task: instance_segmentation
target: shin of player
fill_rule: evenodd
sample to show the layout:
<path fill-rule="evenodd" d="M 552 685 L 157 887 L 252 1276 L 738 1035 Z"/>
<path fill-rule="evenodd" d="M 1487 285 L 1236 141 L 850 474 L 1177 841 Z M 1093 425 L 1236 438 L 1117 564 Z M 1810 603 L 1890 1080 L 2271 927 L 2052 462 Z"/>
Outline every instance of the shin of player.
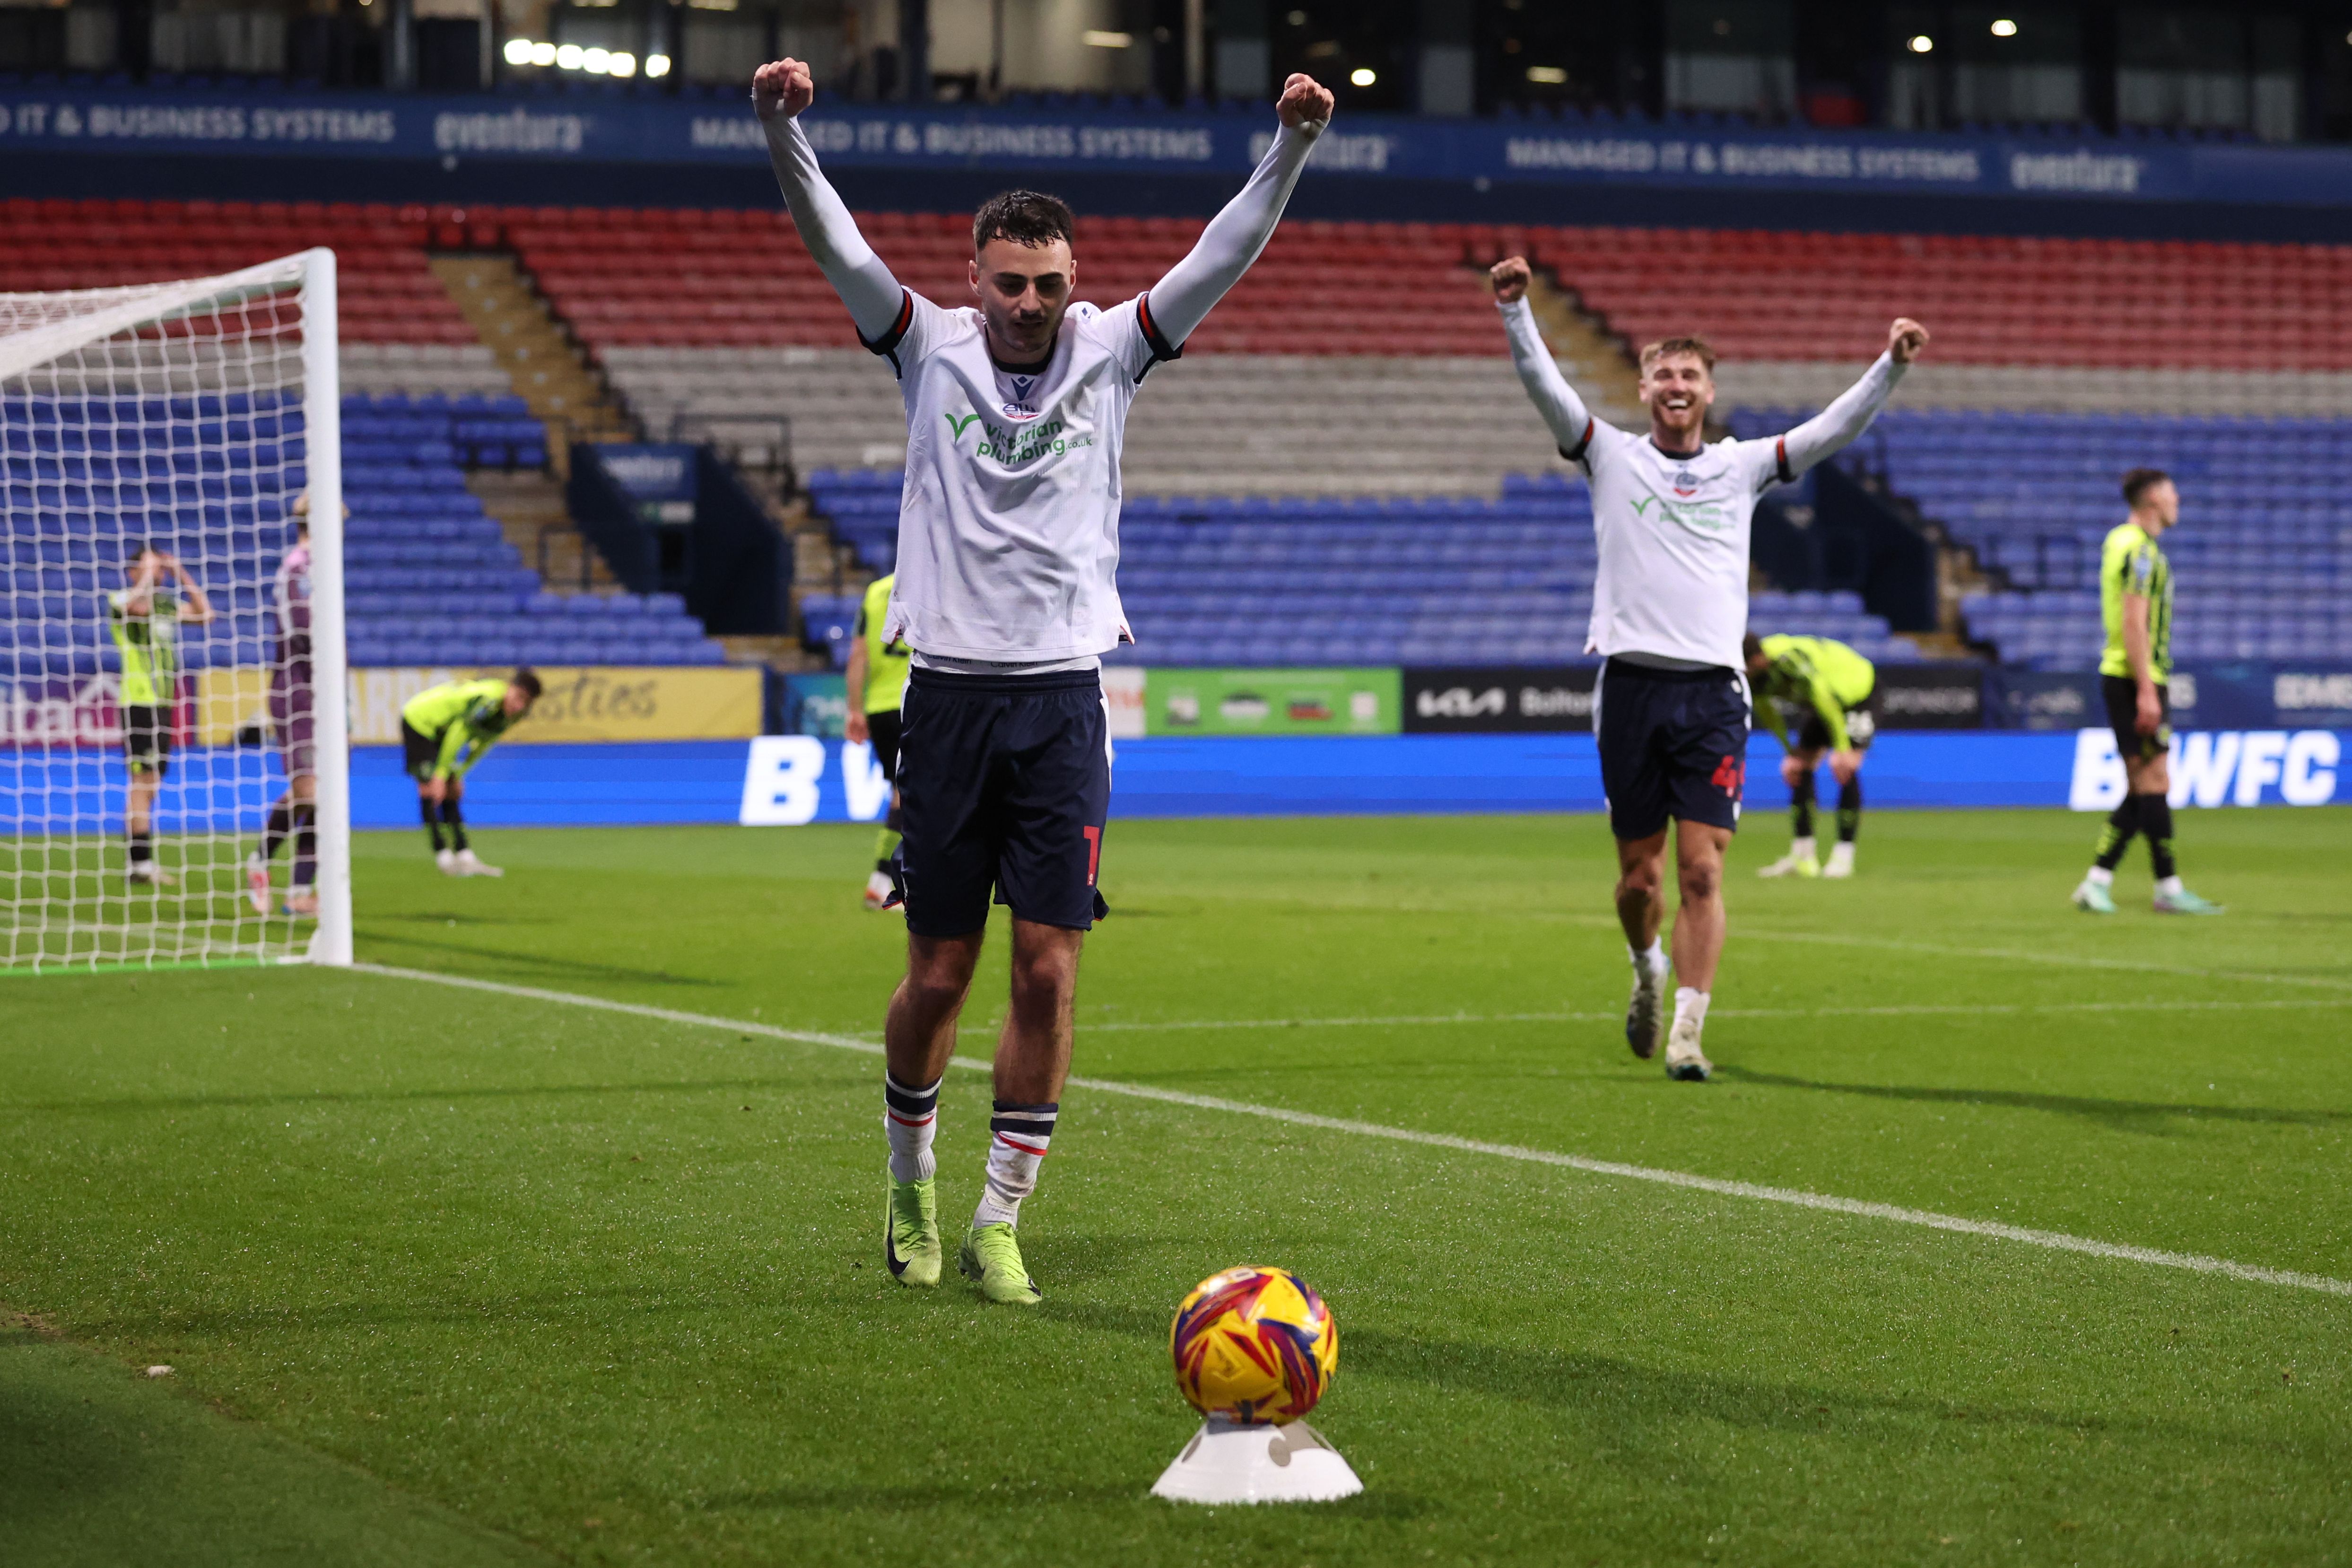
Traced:
<path fill-rule="evenodd" d="M 2158 913 L 2218 915 L 2223 909 L 2185 888 L 2175 866 L 2170 802 L 2168 698 L 2173 592 L 2172 569 L 2158 541 L 2179 521 L 2179 500 L 2175 483 L 2159 469 L 2135 468 L 2121 482 L 2129 517 L 2108 534 L 2103 548 L 2101 590 L 2106 644 L 2100 666 L 2103 696 L 2126 774 L 2126 792 L 2102 829 L 2094 863 L 2072 896 L 2074 905 L 2089 913 L 2113 914 L 2113 876 L 2135 835 L 2147 837 L 2156 882 L 2152 906 Z"/>
<path fill-rule="evenodd" d="M 461 804 L 465 776 L 514 724 L 526 716 L 543 690 L 536 673 L 522 668 L 507 677 L 448 682 L 422 690 L 404 704 L 401 714 L 404 768 L 417 785 L 420 814 L 439 868 L 447 876 L 499 878 L 502 869 L 481 861 L 472 850 L 463 819 Z"/>
<path fill-rule="evenodd" d="M 862 340 L 898 377 L 908 419 L 908 461 L 895 576 L 880 635 L 909 649 L 896 779 L 902 801 L 901 880 L 908 934 L 908 967 L 887 1010 L 886 1107 L 892 1157 L 885 1217 L 885 1261 L 904 1284 L 936 1285 L 943 1258 L 929 1154 L 937 1101 L 993 898 L 1012 912 L 1011 998 L 994 1063 L 995 1100 L 983 1192 L 957 1262 L 988 1300 L 1029 1305 L 1041 1299 L 1016 1242 L 1017 1221 L 1049 1146 L 1068 1065 L 1076 969 L 1085 934 L 1104 910 L 1095 886 L 1108 803 L 1109 761 L 1099 658 L 1129 638 L 1114 577 L 1124 426 L 1145 374 L 1181 346 L 1264 248 L 1333 106 L 1331 94 L 1301 74 L 1285 83 L 1275 137 L 1244 189 L 1205 228 L 1196 247 L 1146 293 L 1104 310 L 1079 300 L 1071 211 L 1053 196 L 1012 191 L 985 203 L 974 218 L 970 306 L 948 310 L 902 286 L 859 233 L 797 121 L 816 92 L 808 67 L 789 58 L 761 68 L 751 85 L 776 177 L 802 239 L 843 300 Z"/>
<path fill-rule="evenodd" d="M 1615 900 L 1635 972 L 1625 1037 L 1638 1058 L 1654 1057 L 1664 1034 L 1666 1072 L 1677 1080 L 1704 1081 L 1712 1072 L 1700 1040 L 1724 936 L 1721 867 L 1740 808 L 1750 710 L 1743 658 L 1751 520 L 1759 495 L 1829 457 L 1863 433 L 1927 338 L 1924 328 L 1906 318 L 1890 325 L 1886 352 L 1824 412 L 1774 439 L 1705 441 L 1706 414 L 1714 397 L 1712 349 L 1698 338 L 1668 339 L 1643 349 L 1640 388 L 1650 428 L 1638 436 L 1599 422 L 1560 374 L 1527 299 L 1533 273 L 1523 258 L 1509 258 L 1491 269 L 1517 371 L 1565 458 L 1581 468 L 1591 491 L 1599 559 L 1588 650 L 1605 657 L 1594 707 L 1601 766 L 1620 864 Z M 1668 826 L 1672 824 L 1679 901 L 1671 959 L 1660 942 Z M 1670 969 L 1679 981 L 1671 1030 L 1665 1027 L 1664 998 Z"/>
<path fill-rule="evenodd" d="M 1785 746 L 1781 773 L 1791 793 L 1793 839 L 1789 855 L 1759 870 L 1766 879 L 1790 875 L 1840 879 L 1852 876 L 1862 807 L 1861 766 L 1875 728 L 1875 671 L 1871 662 L 1845 644 L 1825 637 L 1782 636 L 1761 637 L 1749 634 L 1742 646 L 1756 715 Z M 1837 837 L 1826 868 L 1817 858 L 1814 835 L 1816 771 L 1826 754 L 1839 788 L 1836 815 Z M 1788 731 L 1783 704 L 1797 708 L 1803 715 L 1793 740 Z"/>
<path fill-rule="evenodd" d="M 108 626 L 121 661 L 119 700 L 127 779 L 125 807 L 126 877 L 131 883 L 155 886 L 177 881 L 155 862 L 152 843 L 153 805 L 168 764 L 180 683 L 179 627 L 211 622 L 215 612 L 205 594 L 172 554 L 142 542 L 130 546 L 125 564 L 126 586 L 107 595 Z"/>

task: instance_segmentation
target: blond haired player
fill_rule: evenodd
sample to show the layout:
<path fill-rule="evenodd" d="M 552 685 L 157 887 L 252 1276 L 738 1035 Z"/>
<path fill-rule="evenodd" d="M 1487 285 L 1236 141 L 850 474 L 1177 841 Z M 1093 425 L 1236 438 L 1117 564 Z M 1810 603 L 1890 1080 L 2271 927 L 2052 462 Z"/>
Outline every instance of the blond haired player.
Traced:
<path fill-rule="evenodd" d="M 1907 317 L 1891 323 L 1885 353 L 1825 411 L 1777 438 L 1705 441 L 1706 416 L 1715 399 L 1713 350 L 1699 337 L 1670 338 L 1643 349 L 1640 389 L 1650 428 L 1638 436 L 1598 422 L 1559 374 L 1526 298 L 1532 270 L 1522 257 L 1496 263 L 1491 273 L 1520 379 L 1567 459 L 1581 468 L 1591 491 L 1599 561 L 1587 650 L 1605 657 L 1594 707 L 1600 761 L 1621 870 L 1614 899 L 1635 972 L 1625 1036 L 1636 1057 L 1650 1058 L 1658 1049 L 1669 971 L 1680 980 L 1664 1060 L 1670 1078 L 1703 1082 L 1712 1072 L 1700 1038 L 1726 931 L 1720 887 L 1724 857 L 1738 818 L 1750 715 L 1742 647 L 1747 623 L 1750 525 L 1758 496 L 1828 458 L 1863 434 L 1928 336 Z M 1679 902 L 1671 960 L 1660 941 L 1666 829 L 1675 823 Z"/>

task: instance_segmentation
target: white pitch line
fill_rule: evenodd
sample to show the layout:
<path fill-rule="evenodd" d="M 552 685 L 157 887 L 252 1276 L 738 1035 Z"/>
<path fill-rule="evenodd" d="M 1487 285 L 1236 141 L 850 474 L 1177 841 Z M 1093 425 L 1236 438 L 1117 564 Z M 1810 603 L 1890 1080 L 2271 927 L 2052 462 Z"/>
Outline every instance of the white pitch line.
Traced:
<path fill-rule="evenodd" d="M 2243 971 L 2195 969 L 2138 961 L 2028 951 L 1963 947 L 1833 933 L 1770 931 L 1741 927 L 1732 934 L 1738 940 L 1777 941 L 1858 947 L 1944 956 L 1992 959 L 2000 961 L 2283 985 L 2298 985 L 2352 991 L 2352 979 L 2326 976 L 2283 974 Z"/>
<path fill-rule="evenodd" d="M 1796 1019 L 1819 1017 L 2012 1016 L 2020 1014 L 2263 1010 L 2352 1007 L 2352 996 L 2240 1001 L 2103 1002 L 2002 1005 L 1999 1004 L 1907 1005 L 1800 1009 L 1711 1007 L 1709 1016 L 1756 1019 Z M 1370 1027 L 1557 1022 L 1614 1022 L 1622 1013 L 1563 1011 L 1485 1015 L 1467 1014 L 1209 1020 L 1079 1022 L 1077 1027 L 1084 1033 L 1339 1027 Z"/>
<path fill-rule="evenodd" d="M 1570 1169 L 1721 1195 L 1847 1215 L 2103 1258 L 2352 1298 L 2352 1280 L 2242 1263 L 2220 1258 L 2137 1247 L 1879 1203 L 1730 1180 L 1340 1118 L 1115 1080 L 1071 1077 L 1068 1085 L 1098 1092 L 1388 1141 Z M 624 1002 L 583 994 L 372 963 L 355 963 L 357 972 L 842 1049 L 879 1056 L 884 1047 L 874 1040 Z M 958 1057 L 950 1065 L 979 1072 L 992 1070 L 987 1062 Z"/>

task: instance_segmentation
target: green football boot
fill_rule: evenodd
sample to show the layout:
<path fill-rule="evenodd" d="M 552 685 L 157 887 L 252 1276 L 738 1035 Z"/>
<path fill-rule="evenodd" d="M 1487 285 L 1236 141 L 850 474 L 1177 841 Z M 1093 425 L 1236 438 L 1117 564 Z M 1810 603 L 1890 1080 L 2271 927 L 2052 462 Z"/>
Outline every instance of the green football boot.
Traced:
<path fill-rule="evenodd" d="M 971 1229 L 962 1245 L 958 1264 L 961 1274 L 977 1283 L 985 1299 L 1003 1305 L 1036 1305 L 1043 1297 L 1023 1263 L 1013 1225 L 1001 1222 Z"/>
<path fill-rule="evenodd" d="M 2173 892 L 2158 891 L 2154 895 L 2153 911 L 2159 914 L 2219 915 L 2224 912 L 2224 906 L 2207 900 L 2184 888 Z"/>
<path fill-rule="evenodd" d="M 2085 912 L 2101 915 L 2112 915 L 2117 912 L 2109 887 L 2085 879 L 2073 891 L 2072 901 L 2074 907 Z"/>
<path fill-rule="evenodd" d="M 941 1279 L 943 1249 L 936 1210 L 935 1178 L 901 1183 L 892 1179 L 886 1206 L 885 1245 L 886 1261 L 892 1275 L 903 1285 L 918 1288 L 936 1288 Z"/>

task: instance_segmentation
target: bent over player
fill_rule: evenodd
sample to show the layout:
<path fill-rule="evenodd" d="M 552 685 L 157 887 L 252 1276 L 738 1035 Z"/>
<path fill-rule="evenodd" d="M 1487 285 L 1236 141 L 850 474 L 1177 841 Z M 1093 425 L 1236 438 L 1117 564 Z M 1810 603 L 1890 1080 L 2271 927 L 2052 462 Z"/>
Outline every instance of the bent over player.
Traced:
<path fill-rule="evenodd" d="M 1137 388 L 1156 362 L 1176 358 L 1188 336 L 1262 251 L 1333 105 L 1332 95 L 1303 74 L 1289 77 L 1277 105 L 1279 132 L 1243 190 L 1206 227 L 1194 249 L 1145 294 L 1107 310 L 1076 301 L 1070 209 L 1051 196 L 1013 191 L 984 203 L 974 218 L 970 306 L 949 310 L 903 288 L 868 247 L 822 173 L 796 118 L 814 98 L 809 68 L 790 58 L 760 68 L 752 89 L 780 185 L 804 244 L 844 300 L 863 342 L 897 374 L 908 412 L 908 448 L 895 584 L 883 636 L 911 649 L 898 755 L 908 968 L 890 1000 L 886 1028 L 889 1181 L 885 1261 L 904 1284 L 935 1286 L 942 1267 L 932 1148 L 938 1094 L 982 942 L 992 893 L 1013 915 L 1012 994 L 994 1064 L 994 1106 L 984 1190 L 958 1260 L 990 1301 L 1031 1305 L 1040 1299 L 1015 1240 L 1018 1215 L 1049 1145 L 1070 1060 L 1075 981 L 1083 936 L 1104 909 L 1095 889 L 1109 792 L 1108 718 L 1098 672 L 1100 656 L 1129 637 L 1115 582 L 1123 430 Z"/>
<path fill-rule="evenodd" d="M 1651 428 L 1639 437 L 1597 421 L 1559 374 L 1525 297 L 1532 272 L 1523 258 L 1497 262 L 1491 272 L 1520 379 L 1567 459 L 1581 468 L 1591 491 L 1599 561 L 1587 650 L 1605 657 L 1594 705 L 1601 768 L 1621 868 L 1615 900 L 1635 972 L 1625 1036 L 1637 1058 L 1657 1053 L 1669 969 L 1680 979 L 1664 1062 L 1670 1078 L 1700 1082 L 1711 1074 L 1701 1035 L 1726 929 L 1720 889 L 1723 861 L 1740 808 L 1749 706 L 1741 650 L 1747 622 L 1750 525 L 1758 496 L 1832 455 L 1865 430 L 1927 337 L 1917 322 L 1900 318 L 1890 326 L 1887 349 L 1856 384 L 1815 417 L 1774 439 L 1704 441 L 1705 419 L 1715 396 L 1712 348 L 1697 337 L 1669 338 L 1642 350 L 1640 391 Z M 1657 937 L 1663 919 L 1663 864 L 1668 821 L 1674 821 L 1679 899 L 1671 960 Z"/>
<path fill-rule="evenodd" d="M 1851 878 L 1862 807 L 1861 766 L 1874 734 L 1876 717 L 1875 670 L 1871 662 L 1849 646 L 1832 638 L 1785 635 L 1759 637 L 1750 633 L 1743 643 L 1743 656 L 1753 690 L 1754 711 L 1786 749 L 1781 773 L 1791 793 L 1792 846 L 1786 857 L 1759 869 L 1760 877 Z M 1825 751 L 1838 785 L 1837 839 L 1825 868 L 1817 856 L 1814 834 L 1816 774 Z M 1781 705 L 1797 708 L 1804 714 L 1792 741 Z"/>
<path fill-rule="evenodd" d="M 401 719 L 404 768 L 417 785 L 421 816 L 432 844 L 437 867 L 447 876 L 498 878 L 503 869 L 480 861 L 471 847 L 460 808 L 464 777 L 542 694 L 542 681 L 530 668 L 519 668 L 509 676 L 446 682 L 421 690 L 403 706 Z"/>

